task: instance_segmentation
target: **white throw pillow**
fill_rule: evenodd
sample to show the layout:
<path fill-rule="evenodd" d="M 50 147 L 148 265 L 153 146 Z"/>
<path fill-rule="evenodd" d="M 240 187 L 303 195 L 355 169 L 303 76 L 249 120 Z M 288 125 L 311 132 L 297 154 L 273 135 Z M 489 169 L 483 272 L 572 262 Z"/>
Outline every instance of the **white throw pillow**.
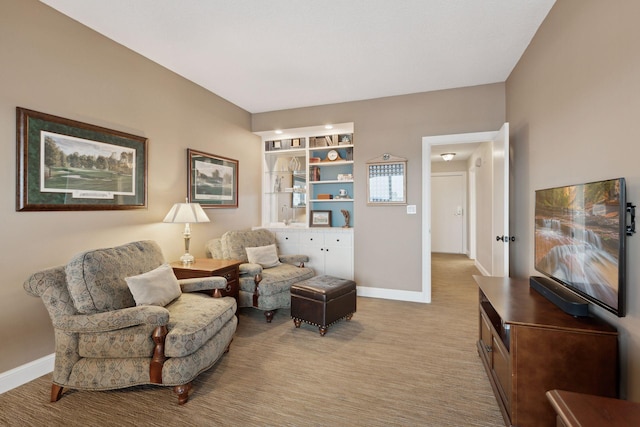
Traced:
<path fill-rule="evenodd" d="M 264 268 L 269 268 L 274 267 L 280 265 L 280 263 L 277 252 L 276 245 L 272 244 L 267 246 L 254 247 L 250 248 L 249 247 L 245 248 L 247 254 L 248 262 L 255 264 L 260 264 Z"/>
<path fill-rule="evenodd" d="M 165 306 L 172 301 L 181 295 L 181 289 L 173 270 L 168 264 L 164 264 L 151 271 L 135 276 L 124 278 L 132 294 L 137 305 L 148 305 Z"/>

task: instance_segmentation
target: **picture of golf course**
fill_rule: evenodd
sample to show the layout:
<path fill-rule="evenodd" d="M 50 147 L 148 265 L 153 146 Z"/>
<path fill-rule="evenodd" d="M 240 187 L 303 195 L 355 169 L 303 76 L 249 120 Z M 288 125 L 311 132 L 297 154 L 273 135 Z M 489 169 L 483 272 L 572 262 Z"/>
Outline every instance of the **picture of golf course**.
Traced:
<path fill-rule="evenodd" d="M 134 149 L 45 131 L 41 131 L 41 180 L 40 192 L 74 193 L 74 197 L 88 197 L 103 198 L 115 195 L 135 195 L 136 162 Z"/>
<path fill-rule="evenodd" d="M 227 166 L 200 161 L 195 161 L 195 199 L 200 200 L 233 200 L 233 168 Z"/>

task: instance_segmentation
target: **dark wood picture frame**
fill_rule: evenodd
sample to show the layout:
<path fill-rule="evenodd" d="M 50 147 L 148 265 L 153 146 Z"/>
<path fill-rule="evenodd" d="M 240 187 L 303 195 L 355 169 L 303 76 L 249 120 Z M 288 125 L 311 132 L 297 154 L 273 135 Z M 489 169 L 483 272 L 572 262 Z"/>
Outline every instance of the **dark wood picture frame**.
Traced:
<path fill-rule="evenodd" d="M 310 227 L 331 227 L 331 217 L 332 211 L 328 210 L 311 210 L 309 219 L 310 223 Z"/>
<path fill-rule="evenodd" d="M 22 108 L 16 106 L 16 211 L 53 211 L 116 210 L 147 208 L 147 138 Z"/>
<path fill-rule="evenodd" d="M 187 149 L 188 176 L 187 189 L 189 203 L 198 203 L 204 208 L 238 208 L 238 174 L 239 162 L 236 160 L 191 149 Z"/>

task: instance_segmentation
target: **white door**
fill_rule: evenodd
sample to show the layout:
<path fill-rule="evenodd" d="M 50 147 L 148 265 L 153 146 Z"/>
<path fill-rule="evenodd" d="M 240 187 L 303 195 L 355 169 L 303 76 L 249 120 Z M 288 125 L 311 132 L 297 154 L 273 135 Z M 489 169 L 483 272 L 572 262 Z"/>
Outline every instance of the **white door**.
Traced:
<path fill-rule="evenodd" d="M 432 252 L 464 254 L 465 208 L 466 193 L 465 175 L 462 171 L 455 173 L 434 173 L 431 177 L 431 204 Z"/>
<path fill-rule="evenodd" d="M 509 229 L 509 124 L 505 123 L 499 131 L 493 141 L 492 147 L 493 169 L 493 222 L 492 227 L 495 238 L 493 242 L 492 265 L 492 276 L 509 277 L 509 244 L 510 240 Z"/>

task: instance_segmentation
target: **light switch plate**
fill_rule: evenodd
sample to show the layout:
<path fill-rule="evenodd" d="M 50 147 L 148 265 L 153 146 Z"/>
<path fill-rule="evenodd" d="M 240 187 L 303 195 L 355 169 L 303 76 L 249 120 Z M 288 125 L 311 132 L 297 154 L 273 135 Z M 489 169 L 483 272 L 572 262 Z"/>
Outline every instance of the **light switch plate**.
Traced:
<path fill-rule="evenodd" d="M 416 205 L 407 205 L 407 214 L 416 214 Z"/>

